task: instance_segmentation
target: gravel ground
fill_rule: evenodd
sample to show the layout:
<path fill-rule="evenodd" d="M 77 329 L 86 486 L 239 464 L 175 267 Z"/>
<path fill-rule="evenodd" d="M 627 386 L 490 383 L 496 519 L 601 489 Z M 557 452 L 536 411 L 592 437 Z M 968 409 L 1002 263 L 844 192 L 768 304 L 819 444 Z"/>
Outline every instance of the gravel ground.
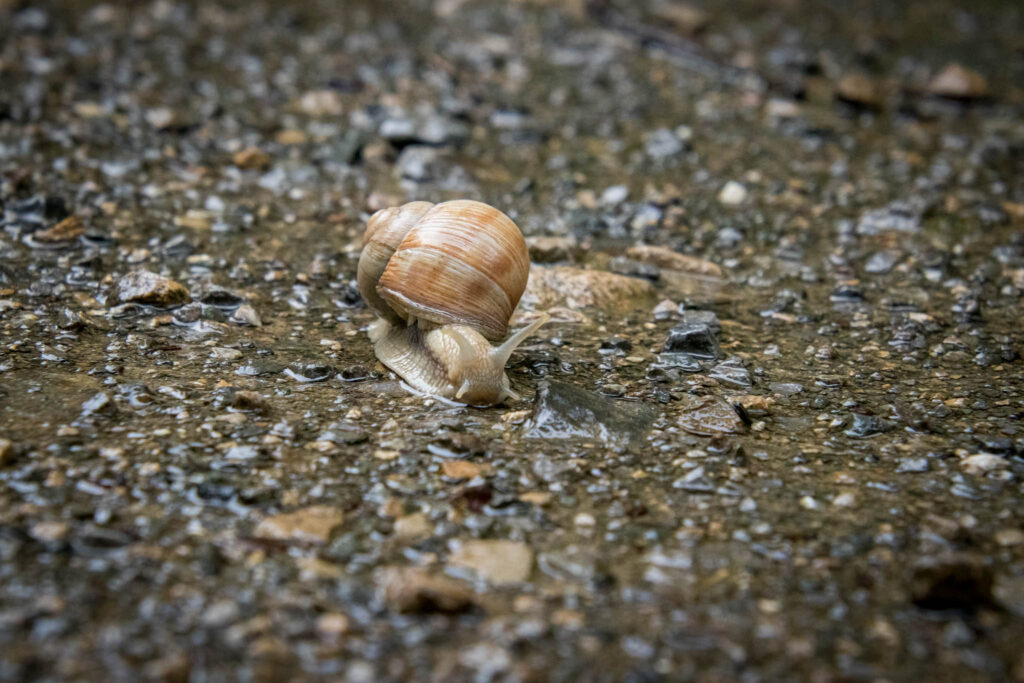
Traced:
<path fill-rule="evenodd" d="M 1017 2 L 749 2 L 498 1 L 118 3 L 0 1 L 0 680 L 282 681 L 1024 680 L 1024 511 L 1024 361 L 1024 11 Z M 508 373 L 521 399 L 493 409 L 469 409 L 407 393 L 375 358 L 364 329 L 374 319 L 354 284 L 365 219 L 382 206 L 457 198 L 481 199 L 507 212 L 527 235 L 534 267 L 513 328 L 548 310 L 553 319 L 512 356 Z"/>

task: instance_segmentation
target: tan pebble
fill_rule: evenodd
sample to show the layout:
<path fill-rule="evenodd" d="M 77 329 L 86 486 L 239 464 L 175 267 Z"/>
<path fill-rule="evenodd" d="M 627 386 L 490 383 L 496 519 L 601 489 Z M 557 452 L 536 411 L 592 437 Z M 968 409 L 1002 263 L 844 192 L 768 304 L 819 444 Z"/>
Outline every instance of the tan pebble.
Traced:
<path fill-rule="evenodd" d="M 254 532 L 255 537 L 289 541 L 316 543 L 323 543 L 327 541 L 332 530 L 342 524 L 344 517 L 342 511 L 334 507 L 323 505 L 315 505 L 288 513 L 284 513 L 263 519 L 257 526 Z"/>
<path fill-rule="evenodd" d="M 248 304 L 243 304 L 237 308 L 231 316 L 231 320 L 236 323 L 256 327 L 262 327 L 262 320 L 258 313 L 252 305 Z"/>
<path fill-rule="evenodd" d="M 170 306 L 187 302 L 190 298 L 190 292 L 184 285 L 168 278 L 149 271 L 136 271 L 128 274 L 118 281 L 118 299 L 122 302 L 134 302 L 151 304 L 161 306 Z"/>
<path fill-rule="evenodd" d="M 346 615 L 339 613 L 325 613 L 318 617 L 316 623 L 316 630 L 320 635 L 335 636 L 346 634 L 350 629 L 350 621 Z"/>
<path fill-rule="evenodd" d="M 802 508 L 809 510 L 814 510 L 818 509 L 819 505 L 817 501 L 813 497 L 809 496 L 804 496 L 800 498 L 799 503 Z"/>
<path fill-rule="evenodd" d="M 562 306 L 574 309 L 591 307 L 613 312 L 623 312 L 647 308 L 653 299 L 654 289 L 650 282 L 604 271 L 590 270 L 566 266 L 543 267 L 534 265 L 531 269 L 527 287 L 522 299 L 526 306 L 543 309 Z"/>
<path fill-rule="evenodd" d="M 736 181 L 728 181 L 721 189 L 717 197 L 718 200 L 722 205 L 734 207 L 743 204 L 747 199 L 749 194 L 744 185 Z"/>
<path fill-rule="evenodd" d="M 832 501 L 832 505 L 836 507 L 853 507 L 856 503 L 856 495 L 850 492 L 845 492 L 836 496 Z"/>
<path fill-rule="evenodd" d="M 574 525 L 582 527 L 592 527 L 596 525 L 596 520 L 594 516 L 588 513 L 578 513 L 574 518 Z"/>
<path fill-rule="evenodd" d="M 306 135 L 302 130 L 289 129 L 279 131 L 275 136 L 275 140 L 280 144 L 285 145 L 296 145 L 303 144 L 308 140 Z"/>
<path fill-rule="evenodd" d="M 582 626 L 584 622 L 584 618 L 582 613 L 576 610 L 566 609 L 558 609 L 552 613 L 551 620 L 555 625 L 567 628 L 578 628 Z"/>
<path fill-rule="evenodd" d="M 396 539 L 402 542 L 410 542 L 429 537 L 433 531 L 433 526 L 425 513 L 414 513 L 413 514 L 402 516 L 395 520 L 394 527 L 394 535 Z"/>
<path fill-rule="evenodd" d="M 833 483 L 843 485 L 855 485 L 857 482 L 856 478 L 850 473 L 845 471 L 837 471 L 832 475 L 831 479 Z"/>
<path fill-rule="evenodd" d="M 678 317 L 680 313 L 678 304 L 670 299 L 663 299 L 656 304 L 651 312 L 654 317 L 658 319 L 673 317 Z"/>
<path fill-rule="evenodd" d="M 994 539 L 998 545 L 1006 547 L 1011 546 L 1015 546 L 1024 544 L 1024 531 L 1017 528 L 1008 528 L 997 531 L 994 535 Z"/>
<path fill-rule="evenodd" d="M 577 192 L 576 199 L 582 208 L 593 209 L 597 207 L 598 201 L 596 194 L 593 190 L 585 189 Z"/>
<path fill-rule="evenodd" d="M 714 396 L 697 396 L 690 394 L 685 394 L 680 401 L 682 412 L 679 419 L 679 425 L 684 431 L 700 436 L 713 436 L 717 434 L 727 434 L 741 432 L 745 426 L 734 408 L 723 400 Z M 708 384 L 707 378 L 703 378 L 702 383 Z"/>
<path fill-rule="evenodd" d="M 146 111 L 144 115 L 147 122 L 153 127 L 160 130 L 165 130 L 180 125 L 180 119 L 175 111 L 166 107 L 156 107 Z"/>
<path fill-rule="evenodd" d="M 877 618 L 870 626 L 868 630 L 868 635 L 872 638 L 882 640 L 891 645 L 895 645 L 899 643 L 900 639 L 899 633 L 893 625 L 888 621 L 882 618 Z"/>
<path fill-rule="evenodd" d="M 377 587 L 390 610 L 401 613 L 427 613 L 432 612 L 455 613 L 465 611 L 475 604 L 475 595 L 457 582 L 445 577 L 433 575 L 422 569 L 402 567 L 391 567 L 380 570 L 376 576 Z"/>
<path fill-rule="evenodd" d="M 843 76 L 836 84 L 836 94 L 840 99 L 867 107 L 874 108 L 881 108 L 883 101 L 883 90 L 875 80 L 863 73 L 855 72 Z"/>
<path fill-rule="evenodd" d="M 343 113 L 343 103 L 340 94 L 333 90 L 313 90 L 303 94 L 295 104 L 296 108 L 303 113 L 315 117 L 328 117 L 337 116 Z"/>
<path fill-rule="evenodd" d="M 159 462 L 150 462 L 148 463 L 144 463 L 139 466 L 138 472 L 140 476 L 149 477 L 158 474 L 162 468 Z"/>
<path fill-rule="evenodd" d="M 988 96 L 988 83 L 982 75 L 955 62 L 951 62 L 932 78 L 926 87 L 928 93 L 953 99 L 980 99 Z"/>
<path fill-rule="evenodd" d="M 13 442 L 9 439 L 5 438 L 0 438 L 0 465 L 8 464 L 10 462 L 14 460 L 15 452 Z"/>
<path fill-rule="evenodd" d="M 484 473 L 486 469 L 485 466 L 463 460 L 447 460 L 441 463 L 442 474 L 447 477 L 455 479 L 472 479 Z"/>
<path fill-rule="evenodd" d="M 404 511 L 402 502 L 397 498 L 391 497 L 382 505 L 379 511 L 379 515 L 386 517 L 397 518 L 401 516 Z"/>
<path fill-rule="evenodd" d="M 534 596 L 520 594 L 514 597 L 512 604 L 514 611 L 518 613 L 527 613 L 539 611 L 543 609 L 543 602 Z"/>
<path fill-rule="evenodd" d="M 734 403 L 740 403 L 748 412 L 755 413 L 767 413 L 775 401 L 770 397 L 758 395 L 746 394 L 741 395 L 732 395 L 728 397 L 729 402 Z"/>
<path fill-rule="evenodd" d="M 233 159 L 233 163 L 240 168 L 245 169 L 257 169 L 261 170 L 269 167 L 271 163 L 271 158 L 266 152 L 256 147 L 249 147 L 234 154 Z"/>
<path fill-rule="evenodd" d="M 32 236 L 35 241 L 45 243 L 52 243 L 69 242 L 76 239 L 86 231 L 78 216 L 71 215 L 48 229 L 36 231 Z"/>
<path fill-rule="evenodd" d="M 961 467 L 968 473 L 974 475 L 978 475 L 995 470 L 1008 467 L 1009 463 L 1003 458 L 999 456 L 990 454 L 977 454 L 964 458 L 961 462 Z"/>
<path fill-rule="evenodd" d="M 300 579 L 305 580 L 334 579 L 340 578 L 343 573 L 341 568 L 331 563 L 315 557 L 303 557 L 296 560 L 296 564 L 300 571 Z"/>
<path fill-rule="evenodd" d="M 174 217 L 174 223 L 176 226 L 196 230 L 209 230 L 212 224 L 212 216 L 210 212 L 204 210 L 194 209 L 190 209 L 184 214 Z"/>
<path fill-rule="evenodd" d="M 765 104 L 765 116 L 771 119 L 790 119 L 798 117 L 802 111 L 799 104 L 792 100 L 780 98 L 770 98 Z"/>
<path fill-rule="evenodd" d="M 522 410 L 516 410 L 507 412 L 502 415 L 502 421 L 508 424 L 522 424 L 530 414 L 532 410 L 524 409 Z"/>
<path fill-rule="evenodd" d="M 75 114 L 83 118 L 96 118 L 108 115 L 107 108 L 98 103 L 89 101 L 75 102 L 72 107 Z"/>
<path fill-rule="evenodd" d="M 684 37 L 691 37 L 698 33 L 706 27 L 709 21 L 708 13 L 694 5 L 686 2 L 674 2 L 656 6 L 655 15 L 667 24 L 674 33 Z"/>
<path fill-rule="evenodd" d="M 722 277 L 723 273 L 721 267 L 710 261 L 696 257 L 679 253 L 667 248 L 647 245 L 632 246 L 626 252 L 629 257 L 642 262 L 654 264 L 660 268 L 716 277 Z"/>
<path fill-rule="evenodd" d="M 551 502 L 552 494 L 548 492 L 525 492 L 519 495 L 519 499 L 524 502 L 539 506 L 544 506 Z"/>
<path fill-rule="evenodd" d="M 69 530 L 69 526 L 66 522 L 58 521 L 44 521 L 33 524 L 29 531 L 29 535 L 34 539 L 43 543 L 49 543 L 61 540 L 67 536 Z"/>
<path fill-rule="evenodd" d="M 468 540 L 461 543 L 449 559 L 451 565 L 470 569 L 494 584 L 520 583 L 527 580 L 532 569 L 533 559 L 533 551 L 525 543 L 505 540 Z"/>

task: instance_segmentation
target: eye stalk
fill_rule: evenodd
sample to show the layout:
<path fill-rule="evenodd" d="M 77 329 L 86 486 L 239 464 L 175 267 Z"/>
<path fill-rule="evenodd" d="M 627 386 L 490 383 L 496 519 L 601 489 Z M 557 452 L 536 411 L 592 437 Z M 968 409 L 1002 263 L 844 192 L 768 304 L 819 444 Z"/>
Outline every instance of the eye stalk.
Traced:
<path fill-rule="evenodd" d="M 514 350 L 550 319 L 549 315 L 544 313 L 526 327 L 518 331 L 498 347 L 492 347 L 470 328 L 463 326 L 446 326 L 430 334 L 445 334 L 453 343 L 458 352 L 452 356 L 448 365 L 449 377 L 455 390 L 454 399 L 470 405 L 498 405 L 507 398 L 519 399 L 519 395 L 511 389 L 509 379 L 503 370 Z"/>

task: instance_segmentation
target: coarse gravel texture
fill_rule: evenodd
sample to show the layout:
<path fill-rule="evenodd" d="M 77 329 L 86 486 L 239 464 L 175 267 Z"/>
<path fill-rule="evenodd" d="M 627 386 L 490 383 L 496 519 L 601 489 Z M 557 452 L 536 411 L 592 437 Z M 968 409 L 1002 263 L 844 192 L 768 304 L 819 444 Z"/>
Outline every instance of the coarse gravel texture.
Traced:
<path fill-rule="evenodd" d="M 1024 42 L 1024 9 L 1017 2 L 631 2 L 617 1 L 181 2 L 98 3 L 0 0 L 0 680 L 300 681 L 1024 680 L 1024 425 Z M 383 206 L 461 197 L 483 200 L 506 211 L 528 236 L 536 269 L 512 328 L 547 309 L 553 319 L 512 356 L 508 373 L 522 399 L 494 409 L 467 409 L 407 393 L 373 356 L 355 276 L 365 218 Z"/>

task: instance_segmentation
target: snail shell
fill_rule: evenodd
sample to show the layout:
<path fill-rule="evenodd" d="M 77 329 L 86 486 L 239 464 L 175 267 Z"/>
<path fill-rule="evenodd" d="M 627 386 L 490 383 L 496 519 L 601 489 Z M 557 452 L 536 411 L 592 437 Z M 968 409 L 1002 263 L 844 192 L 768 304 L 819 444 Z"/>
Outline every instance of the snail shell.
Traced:
<path fill-rule="evenodd" d="M 458 200 L 437 204 L 414 202 L 378 211 L 368 221 L 356 279 L 364 299 L 380 318 L 369 330 L 377 357 L 417 390 L 475 404 L 491 405 L 513 395 L 503 369 L 512 351 L 548 318 L 543 317 L 496 348 L 487 342 L 505 339 L 509 320 L 524 290 L 529 274 L 529 258 L 525 241 L 518 227 L 502 212 L 478 201 Z"/>
<path fill-rule="evenodd" d="M 457 200 L 434 205 L 427 202 L 415 202 L 377 212 L 369 220 L 357 278 L 361 291 L 371 293 L 366 299 L 374 311 L 393 322 L 413 318 L 439 324 L 468 324 L 493 342 L 503 339 L 507 332 L 507 324 L 525 288 L 529 274 L 528 249 L 519 228 L 502 212 L 481 202 Z"/>

